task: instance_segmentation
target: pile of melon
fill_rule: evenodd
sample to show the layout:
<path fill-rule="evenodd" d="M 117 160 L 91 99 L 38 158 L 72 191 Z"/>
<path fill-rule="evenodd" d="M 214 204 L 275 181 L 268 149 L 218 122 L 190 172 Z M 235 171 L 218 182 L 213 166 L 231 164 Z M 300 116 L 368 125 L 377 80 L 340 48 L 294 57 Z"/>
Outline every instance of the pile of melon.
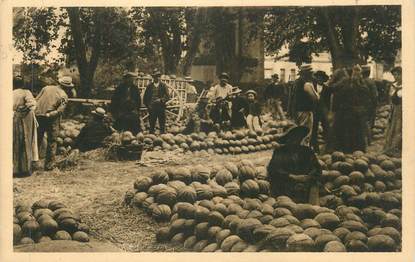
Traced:
<path fill-rule="evenodd" d="M 270 191 L 270 185 L 266 178 L 266 171 L 264 167 L 256 166 L 249 160 L 243 160 L 237 163 L 228 163 L 224 166 L 217 166 L 210 168 L 199 165 L 189 168 L 185 167 L 175 168 L 171 168 L 153 173 L 151 176 L 139 176 L 134 183 L 134 190 L 127 191 L 124 199 L 126 204 L 133 207 L 142 208 L 158 221 L 168 221 L 176 204 L 181 202 L 194 203 L 199 200 L 210 200 L 216 197 L 226 197 L 232 195 L 247 197 L 255 197 L 261 194 L 268 195 Z"/>
<path fill-rule="evenodd" d="M 270 196 L 270 184 L 267 180 L 267 173 L 264 164 L 256 165 L 248 160 L 211 167 L 198 166 L 191 168 L 170 168 L 147 177 L 139 177 L 134 184 L 134 190 L 127 191 L 124 201 L 127 205 L 143 209 L 157 221 L 168 221 L 168 225 L 159 229 L 156 237 L 159 242 L 171 242 L 182 246 L 187 250 L 202 252 L 238 252 L 279 251 L 356 252 L 375 251 L 386 252 L 399 251 L 401 247 L 401 160 L 381 155 L 376 156 L 359 152 L 349 155 L 338 152 L 320 157 L 320 163 L 324 170 L 321 179 L 321 192 L 320 207 L 296 202 L 296 195 L 301 195 L 307 186 L 301 183 L 293 184 L 292 196 L 279 196 L 275 198 Z"/>
<path fill-rule="evenodd" d="M 372 136 L 374 140 L 377 140 L 382 138 L 386 135 L 385 134 L 387 128 L 390 115 L 391 111 L 391 106 L 389 105 L 385 105 L 378 108 L 377 111 L 374 127 L 372 129 Z"/>
<path fill-rule="evenodd" d="M 72 149 L 74 141 L 77 137 L 79 135 L 80 131 L 85 125 L 84 123 L 78 122 L 80 121 L 69 119 L 71 120 L 66 120 L 60 124 L 60 129 L 57 140 L 58 147 L 57 152 L 59 154 L 64 154 L 68 152 Z"/>
<path fill-rule="evenodd" d="M 176 150 L 196 152 L 204 152 L 212 154 L 234 154 L 249 153 L 267 150 L 274 148 L 278 145 L 276 141 L 281 134 L 288 128 L 293 125 L 286 121 L 280 121 L 271 127 L 258 132 L 246 130 L 239 130 L 223 132 L 219 133 L 211 132 L 207 134 L 203 132 L 197 133 L 193 133 L 189 135 L 168 133 L 157 136 L 152 134 L 147 134 L 139 133 L 135 138 L 130 136 L 131 143 L 143 143 L 148 148 L 156 151 L 160 150 L 167 151 Z M 113 143 L 120 143 L 120 139 L 126 131 L 122 133 L 115 133 L 106 140 Z"/>
<path fill-rule="evenodd" d="M 198 252 L 267 252 L 278 251 L 311 252 L 333 252 L 396 251 L 400 249 L 401 236 L 400 229 L 394 224 L 383 224 L 369 230 L 361 211 L 355 207 L 341 205 L 335 209 L 296 203 L 287 196 L 282 196 L 275 198 L 262 195 L 256 198 L 242 198 L 235 195 L 225 197 L 215 197 L 210 200 L 201 200 L 193 204 L 181 202 L 175 205 L 169 225 L 159 229 L 156 236 L 157 241 L 168 242 L 183 246 L 186 250 L 192 250 Z"/>
<path fill-rule="evenodd" d="M 86 224 L 82 223 L 79 215 L 74 212 L 61 202 L 42 200 L 35 201 L 32 206 L 24 204 L 19 204 L 14 208 L 13 225 L 13 245 L 29 244 L 52 241 L 53 240 L 72 240 L 82 242 L 89 242 L 89 228 Z"/>

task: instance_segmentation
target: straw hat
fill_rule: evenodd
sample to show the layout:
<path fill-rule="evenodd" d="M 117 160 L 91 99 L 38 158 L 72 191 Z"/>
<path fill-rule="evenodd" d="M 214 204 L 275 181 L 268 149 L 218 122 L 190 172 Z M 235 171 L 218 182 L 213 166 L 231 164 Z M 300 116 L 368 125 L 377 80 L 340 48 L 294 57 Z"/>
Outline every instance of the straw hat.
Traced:
<path fill-rule="evenodd" d="M 74 85 L 72 81 L 72 77 L 68 76 L 65 76 L 61 77 L 58 81 L 59 84 L 66 87 L 74 87 Z"/>

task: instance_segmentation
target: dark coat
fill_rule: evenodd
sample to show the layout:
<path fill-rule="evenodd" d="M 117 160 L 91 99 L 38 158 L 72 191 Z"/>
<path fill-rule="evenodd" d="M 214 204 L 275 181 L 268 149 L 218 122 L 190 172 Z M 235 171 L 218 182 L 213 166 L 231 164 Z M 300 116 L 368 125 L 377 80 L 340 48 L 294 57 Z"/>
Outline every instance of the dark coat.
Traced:
<path fill-rule="evenodd" d="M 167 85 L 165 83 L 161 82 L 159 84 L 159 89 L 160 91 L 158 95 L 160 100 L 160 105 L 164 107 L 166 103 L 170 98 Z M 154 83 L 150 83 L 146 88 L 146 89 L 144 93 L 143 101 L 145 105 L 147 108 L 151 108 L 153 105 L 152 104 L 152 100 L 154 87 Z"/>
<path fill-rule="evenodd" d="M 297 144 L 292 144 L 290 143 L 277 148 L 274 150 L 272 158 L 268 165 L 267 169 L 271 185 L 272 195 L 293 195 L 293 186 L 290 182 L 289 175 L 302 175 L 306 176 L 310 179 L 309 182 L 314 183 L 318 182 L 321 176 L 322 170 L 314 151 L 309 147 Z"/>
<path fill-rule="evenodd" d="M 232 102 L 231 113 L 232 111 L 231 118 L 231 124 L 233 128 L 235 128 L 246 127 L 246 123 L 245 119 L 244 114 L 248 109 L 248 102 L 245 97 L 239 96 L 235 98 L 234 98 Z"/>
<path fill-rule="evenodd" d="M 108 124 L 104 123 L 104 121 L 100 119 L 92 119 L 81 129 L 79 134 L 76 140 L 76 147 L 82 152 L 95 149 L 103 146 L 103 140 L 108 136 L 112 134 L 112 130 Z"/>
<path fill-rule="evenodd" d="M 247 109 L 245 112 L 245 116 L 251 115 L 256 116 L 260 116 L 261 112 L 261 106 L 259 102 L 258 101 L 254 101 L 252 102 L 248 102 Z"/>
<path fill-rule="evenodd" d="M 138 114 L 141 103 L 140 91 L 139 91 L 138 87 L 133 84 L 126 84 L 122 83 L 124 84 L 119 85 L 115 91 L 111 99 L 111 103 L 109 108 L 114 117 L 118 118 L 120 115 L 135 112 L 134 113 Z"/>

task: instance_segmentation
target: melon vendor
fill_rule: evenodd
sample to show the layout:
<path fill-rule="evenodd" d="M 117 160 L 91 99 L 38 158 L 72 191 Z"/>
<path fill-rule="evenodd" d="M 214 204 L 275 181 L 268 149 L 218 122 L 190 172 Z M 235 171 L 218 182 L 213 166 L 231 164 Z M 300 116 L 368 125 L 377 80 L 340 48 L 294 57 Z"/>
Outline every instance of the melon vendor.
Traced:
<path fill-rule="evenodd" d="M 111 134 L 116 131 L 111 125 L 111 122 L 104 109 L 99 107 L 91 112 L 93 118 L 81 129 L 79 134 L 75 142 L 75 147 L 79 149 L 82 152 L 91 150 L 102 147 L 104 139 Z"/>
<path fill-rule="evenodd" d="M 298 126 L 291 129 L 284 135 L 279 138 L 277 142 L 282 145 L 274 150 L 272 158 L 267 168 L 271 185 L 272 194 L 276 196 L 283 195 L 288 195 L 298 199 L 297 200 L 301 202 L 308 202 L 314 205 L 319 205 L 319 179 L 322 173 L 322 169 L 317 157 L 312 148 L 301 144 L 309 132 L 308 128 L 303 126 Z M 304 185 L 304 189 L 299 192 L 294 190 L 294 185 L 298 185 L 300 184 Z"/>

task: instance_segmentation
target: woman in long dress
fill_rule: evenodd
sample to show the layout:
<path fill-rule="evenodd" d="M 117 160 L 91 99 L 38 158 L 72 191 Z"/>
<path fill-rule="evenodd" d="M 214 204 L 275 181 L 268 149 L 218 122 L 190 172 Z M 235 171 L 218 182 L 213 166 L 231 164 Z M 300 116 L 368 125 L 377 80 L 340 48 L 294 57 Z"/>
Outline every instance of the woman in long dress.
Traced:
<path fill-rule="evenodd" d="M 390 116 L 388 128 L 386 132 L 386 139 L 384 149 L 384 153 L 387 154 L 400 157 L 402 148 L 402 71 L 401 67 L 396 67 L 390 71 L 395 78 L 395 82 L 391 91 L 391 95 L 392 111 Z"/>
<path fill-rule="evenodd" d="M 24 88 L 24 83 L 21 77 L 15 77 L 13 80 L 13 176 L 16 177 L 30 176 L 32 172 L 32 162 L 39 160 L 37 142 L 37 123 L 34 112 L 36 106 L 36 102 L 31 92 Z"/>

